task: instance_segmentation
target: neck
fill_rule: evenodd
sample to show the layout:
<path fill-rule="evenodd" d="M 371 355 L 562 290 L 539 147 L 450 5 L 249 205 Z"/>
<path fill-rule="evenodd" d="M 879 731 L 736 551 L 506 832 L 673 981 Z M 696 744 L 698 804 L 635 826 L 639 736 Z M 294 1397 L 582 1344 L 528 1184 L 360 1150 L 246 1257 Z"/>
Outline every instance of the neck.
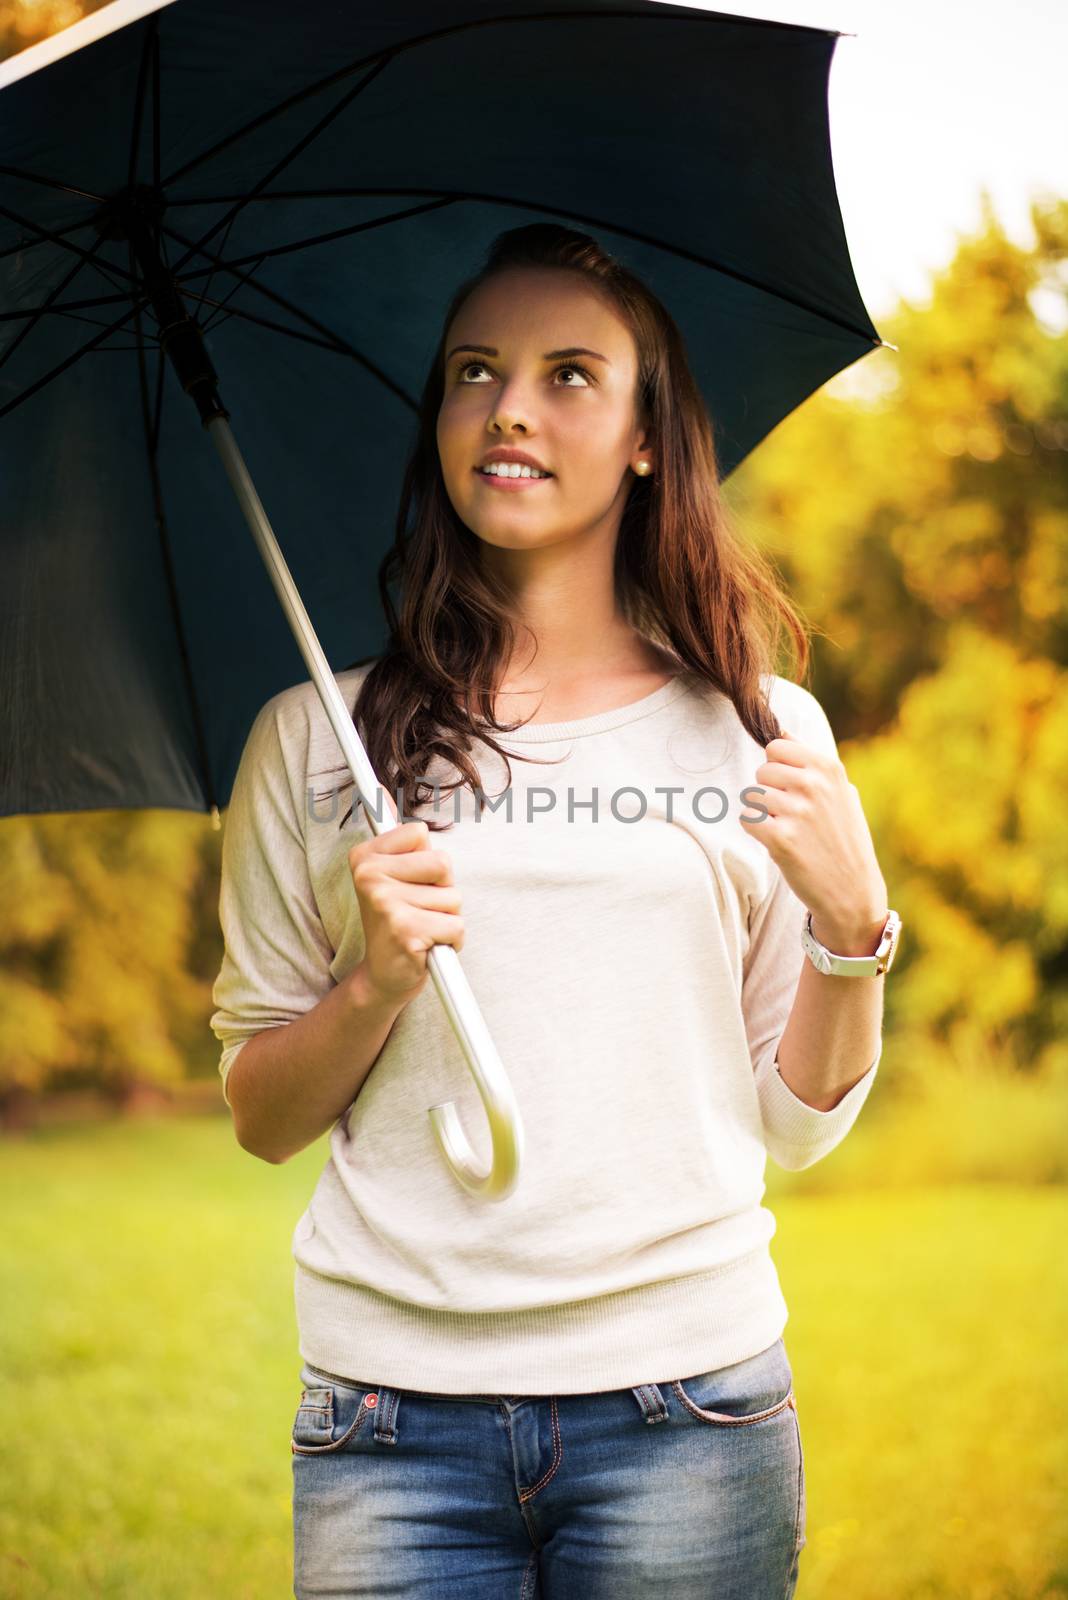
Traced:
<path fill-rule="evenodd" d="M 518 551 L 486 546 L 482 556 L 511 589 L 516 638 L 511 659 L 500 666 L 498 691 L 542 690 L 549 686 L 568 687 L 605 678 L 672 670 L 670 656 L 641 636 L 619 611 L 614 589 L 614 541 L 576 538 L 538 549 Z"/>

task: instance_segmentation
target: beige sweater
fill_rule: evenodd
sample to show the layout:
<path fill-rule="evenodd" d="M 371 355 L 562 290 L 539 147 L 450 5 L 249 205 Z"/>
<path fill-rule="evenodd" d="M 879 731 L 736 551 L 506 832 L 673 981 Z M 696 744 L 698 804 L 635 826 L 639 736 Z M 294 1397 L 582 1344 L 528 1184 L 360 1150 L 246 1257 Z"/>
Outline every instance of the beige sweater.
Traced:
<path fill-rule="evenodd" d="M 354 1102 L 329 1132 L 329 1155 L 292 1239 L 300 1356 L 355 1382 L 455 1393 L 582 1393 L 670 1379 L 732 1364 L 763 1351 L 783 1333 L 788 1313 L 768 1247 L 777 1221 L 762 1202 L 767 1154 L 788 1170 L 810 1166 L 843 1140 L 871 1089 L 880 1056 L 833 1110 L 820 1112 L 796 1097 L 774 1064 L 802 969 L 801 906 L 764 846 L 738 824 L 760 804 L 739 797 L 765 758 L 727 698 L 685 673 L 629 706 L 567 723 L 526 726 L 500 742 L 537 759 L 512 762 L 510 818 L 504 764 L 481 742 L 473 748 L 486 796 L 502 798 L 478 820 L 469 788 L 426 804 L 417 815 L 457 823 L 431 840 L 451 854 L 466 927 L 461 962 L 515 1091 L 526 1137 L 519 1185 L 505 1202 L 477 1201 L 456 1182 L 437 1146 L 427 1108 L 453 1099 L 481 1161 L 490 1150 L 481 1100 L 431 982 L 403 1010 Z M 248 1037 L 303 1015 L 363 958 L 362 926 L 346 854 L 369 831 L 360 806 L 340 829 L 354 794 L 338 746 L 311 682 L 278 693 L 259 712 L 247 740 L 226 815 L 220 911 L 226 954 L 213 992 L 223 1080 Z M 835 737 L 819 702 L 801 685 L 771 678 L 769 703 L 791 733 L 831 753 Z M 366 666 L 338 675 L 350 709 Z M 453 777 L 437 756 L 430 777 Z"/>

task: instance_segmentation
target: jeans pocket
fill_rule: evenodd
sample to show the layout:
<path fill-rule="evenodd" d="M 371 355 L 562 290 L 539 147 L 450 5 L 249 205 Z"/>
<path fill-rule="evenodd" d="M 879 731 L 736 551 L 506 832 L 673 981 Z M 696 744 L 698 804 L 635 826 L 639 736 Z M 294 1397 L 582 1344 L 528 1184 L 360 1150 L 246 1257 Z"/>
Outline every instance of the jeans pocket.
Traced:
<path fill-rule="evenodd" d="M 368 1426 L 378 1399 L 375 1392 L 328 1380 L 304 1366 L 301 1370 L 302 1392 L 292 1428 L 291 1453 L 302 1455 L 314 1455 L 344 1450 Z"/>
<path fill-rule="evenodd" d="M 687 1413 L 703 1424 L 726 1427 L 754 1426 L 773 1418 L 788 1409 L 796 1409 L 792 1371 L 781 1336 L 776 1343 L 757 1355 L 727 1367 L 672 1382 L 670 1387 Z"/>

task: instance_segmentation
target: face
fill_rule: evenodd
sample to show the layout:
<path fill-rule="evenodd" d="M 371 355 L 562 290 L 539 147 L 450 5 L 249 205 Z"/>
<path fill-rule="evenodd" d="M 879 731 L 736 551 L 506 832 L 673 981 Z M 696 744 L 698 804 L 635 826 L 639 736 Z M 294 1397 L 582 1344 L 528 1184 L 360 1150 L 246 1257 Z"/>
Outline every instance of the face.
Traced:
<path fill-rule="evenodd" d="M 648 435 L 636 413 L 638 358 L 632 334 L 605 297 L 585 286 L 574 273 L 559 269 L 511 268 L 480 286 L 468 299 L 447 331 L 444 395 L 437 422 L 437 442 L 446 491 L 459 518 L 487 545 L 506 550 L 530 549 L 597 532 L 614 538 L 633 479 L 633 466 L 640 458 L 656 466 Z M 552 475 L 548 478 L 498 480 L 478 473 L 479 464 L 497 447 L 518 447 Z M 563 356 L 558 352 L 580 348 L 586 353 Z"/>

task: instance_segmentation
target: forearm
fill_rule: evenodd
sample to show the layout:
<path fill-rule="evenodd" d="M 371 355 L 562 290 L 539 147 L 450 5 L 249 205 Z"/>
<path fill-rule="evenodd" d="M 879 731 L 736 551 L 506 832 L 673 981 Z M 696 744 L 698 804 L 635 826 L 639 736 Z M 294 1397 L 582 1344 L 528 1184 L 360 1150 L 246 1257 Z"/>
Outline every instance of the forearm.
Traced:
<path fill-rule="evenodd" d="M 794 1001 L 776 1056 L 781 1078 L 797 1097 L 820 1110 L 831 1110 L 865 1074 L 878 1053 L 883 1017 L 884 976 L 850 977 L 820 973 L 806 957 Z M 813 916 L 813 933 L 833 953 L 848 956 L 874 955 L 886 918 L 862 928 L 836 928 Z"/>
<path fill-rule="evenodd" d="M 356 1098 L 405 1002 L 384 1001 L 368 987 L 362 964 L 333 988 L 310 1011 L 290 1023 L 261 1030 L 236 1054 L 226 1082 L 238 1141 L 248 1152 L 274 1164 L 284 1162 L 328 1130 Z"/>

